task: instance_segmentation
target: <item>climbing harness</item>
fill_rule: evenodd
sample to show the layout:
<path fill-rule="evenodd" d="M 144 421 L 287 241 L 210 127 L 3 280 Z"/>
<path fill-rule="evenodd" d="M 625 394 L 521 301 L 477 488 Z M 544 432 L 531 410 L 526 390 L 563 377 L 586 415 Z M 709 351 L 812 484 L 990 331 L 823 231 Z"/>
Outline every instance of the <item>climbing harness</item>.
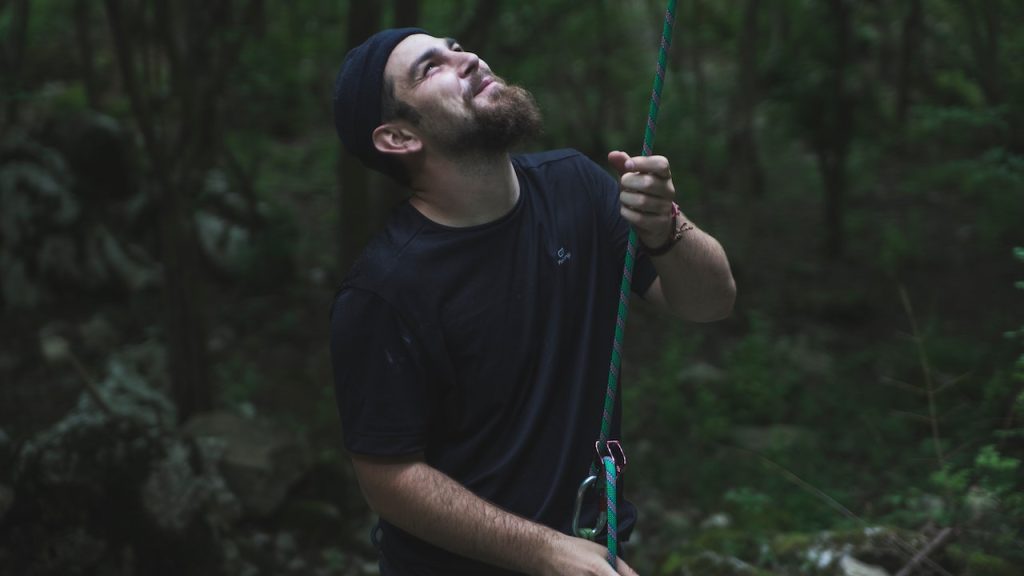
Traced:
<path fill-rule="evenodd" d="M 637 236 L 635 230 L 630 227 L 619 297 L 619 303 L 605 400 L 599 439 L 595 444 L 596 458 L 589 473 L 578 489 L 573 518 L 573 533 L 579 537 L 594 541 L 607 527 L 607 538 L 608 562 L 615 568 L 618 554 L 617 493 L 617 478 L 625 470 L 626 458 L 619 441 L 608 439 L 610 431 L 621 363 L 622 346 L 637 248 Z M 666 12 L 642 149 L 642 156 L 651 156 L 668 52 L 671 45 L 677 0 L 669 0 Z M 606 509 L 600 513 L 595 528 L 579 527 L 583 503 L 587 493 L 597 485 L 603 474 Z"/>

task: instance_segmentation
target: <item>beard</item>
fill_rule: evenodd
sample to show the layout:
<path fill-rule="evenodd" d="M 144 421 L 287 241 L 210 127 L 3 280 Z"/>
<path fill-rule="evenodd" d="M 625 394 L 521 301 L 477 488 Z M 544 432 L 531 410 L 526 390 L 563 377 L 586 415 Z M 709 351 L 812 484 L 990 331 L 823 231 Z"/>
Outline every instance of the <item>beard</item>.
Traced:
<path fill-rule="evenodd" d="M 532 95 L 523 87 L 503 83 L 490 96 L 486 106 L 478 106 L 471 98 L 467 103 L 471 115 L 454 118 L 449 114 L 443 114 L 434 122 L 424 122 L 431 133 L 436 144 L 447 153 L 456 156 L 489 155 L 507 152 L 524 141 L 540 134 L 542 126 L 541 113 Z"/>

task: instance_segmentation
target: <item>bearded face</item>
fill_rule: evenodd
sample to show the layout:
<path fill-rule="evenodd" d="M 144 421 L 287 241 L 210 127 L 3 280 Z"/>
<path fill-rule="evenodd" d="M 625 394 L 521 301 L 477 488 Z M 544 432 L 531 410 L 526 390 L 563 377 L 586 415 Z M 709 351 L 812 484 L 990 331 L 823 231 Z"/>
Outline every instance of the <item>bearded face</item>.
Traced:
<path fill-rule="evenodd" d="M 484 88 L 488 93 L 464 98 L 462 110 L 454 110 L 441 106 L 423 106 L 421 110 L 421 126 L 424 136 L 445 152 L 456 156 L 507 152 L 521 142 L 540 133 L 541 129 L 541 113 L 532 95 L 522 87 L 506 84 L 498 78 L 492 84 Z"/>
<path fill-rule="evenodd" d="M 390 56 L 385 70 L 387 79 L 385 96 L 394 98 L 381 110 L 405 110 L 404 114 L 395 116 L 408 122 L 426 148 L 454 158 L 505 153 L 517 144 L 540 132 L 541 120 L 539 110 L 533 98 L 525 89 L 508 84 L 493 73 L 488 65 L 475 54 L 465 51 L 454 39 L 415 34 L 409 36 L 397 45 Z"/>

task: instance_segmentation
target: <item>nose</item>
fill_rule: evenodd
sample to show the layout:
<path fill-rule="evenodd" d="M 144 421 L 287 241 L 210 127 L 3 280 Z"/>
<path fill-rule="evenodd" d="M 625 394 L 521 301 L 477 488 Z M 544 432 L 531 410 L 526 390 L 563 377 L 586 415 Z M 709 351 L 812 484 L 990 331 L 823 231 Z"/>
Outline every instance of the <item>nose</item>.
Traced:
<path fill-rule="evenodd" d="M 469 52 L 454 52 L 458 59 L 458 69 L 461 76 L 469 76 L 479 68 L 480 62 L 480 58 L 475 53 Z"/>

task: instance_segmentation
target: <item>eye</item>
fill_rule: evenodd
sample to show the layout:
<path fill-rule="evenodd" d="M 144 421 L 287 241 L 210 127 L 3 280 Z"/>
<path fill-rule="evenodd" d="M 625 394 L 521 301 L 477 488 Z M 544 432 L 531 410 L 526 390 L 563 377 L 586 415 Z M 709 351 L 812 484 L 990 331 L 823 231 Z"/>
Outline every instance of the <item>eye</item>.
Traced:
<path fill-rule="evenodd" d="M 464 50 L 462 46 L 458 44 L 454 44 L 451 48 L 452 51 L 459 52 L 463 52 Z"/>
<path fill-rule="evenodd" d="M 429 63 L 426 63 L 423 69 L 423 75 L 425 76 L 433 69 L 438 67 L 437 63 L 431 62 L 427 62 Z"/>

